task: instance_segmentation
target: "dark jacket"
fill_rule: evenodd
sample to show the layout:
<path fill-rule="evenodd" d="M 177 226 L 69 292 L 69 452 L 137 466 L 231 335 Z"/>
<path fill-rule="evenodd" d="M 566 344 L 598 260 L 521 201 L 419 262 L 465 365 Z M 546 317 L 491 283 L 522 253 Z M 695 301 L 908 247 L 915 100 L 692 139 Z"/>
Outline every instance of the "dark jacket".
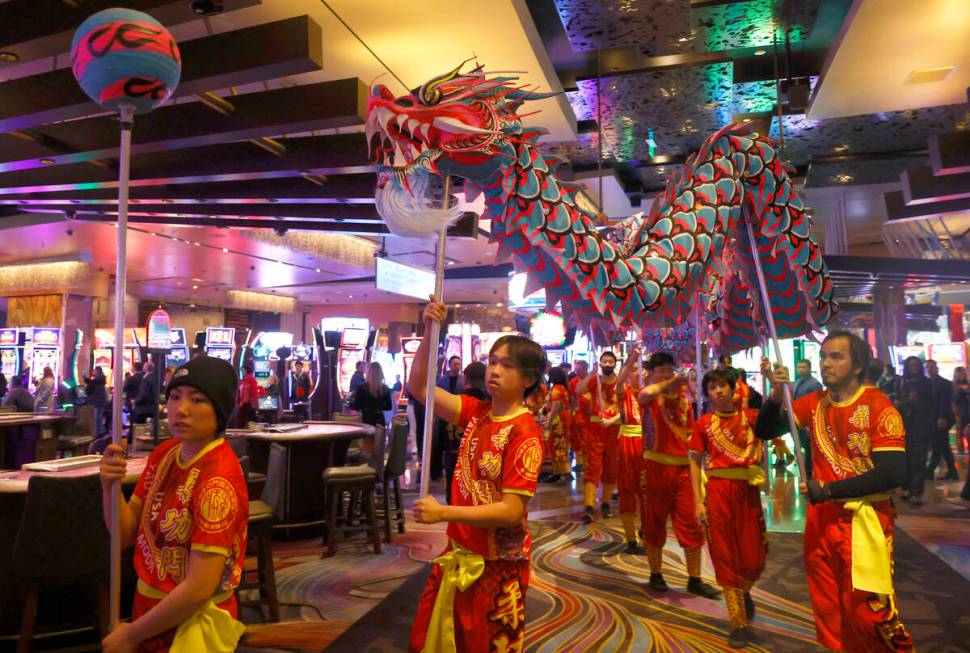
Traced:
<path fill-rule="evenodd" d="M 940 376 L 928 379 L 932 390 L 933 404 L 933 416 L 934 426 L 938 419 L 944 419 L 946 423 L 946 428 L 949 429 L 954 424 L 955 420 L 953 408 L 953 387 L 950 381 Z"/>
<path fill-rule="evenodd" d="M 88 405 L 95 407 L 103 407 L 107 405 L 108 399 L 105 383 L 105 379 L 92 377 L 86 381 L 85 389 Z"/>
<path fill-rule="evenodd" d="M 134 413 L 137 415 L 154 415 L 155 409 L 155 405 L 158 401 L 158 392 L 156 374 L 153 372 L 146 375 L 142 376 L 134 402 Z"/>
<path fill-rule="evenodd" d="M 139 393 L 141 383 L 144 376 L 142 372 L 137 372 L 127 378 L 124 382 L 122 390 L 124 396 L 127 401 L 131 402 L 135 401 Z"/>
<path fill-rule="evenodd" d="M 369 386 L 365 383 L 357 388 L 353 396 L 352 408 L 361 411 L 362 419 L 363 423 L 371 425 L 386 425 L 384 411 L 391 410 L 391 393 L 385 384 L 382 388 L 381 396 L 375 397 L 370 393 Z"/>
<path fill-rule="evenodd" d="M 34 404 L 34 398 L 26 388 L 20 387 L 10 388 L 3 401 L 2 405 L 6 407 L 10 406 L 14 406 L 18 412 L 33 412 Z"/>
<path fill-rule="evenodd" d="M 929 441 L 935 427 L 935 412 L 933 402 L 933 390 L 929 379 L 923 376 L 904 376 L 898 378 L 896 393 L 898 409 L 903 418 L 907 440 L 919 442 Z"/>

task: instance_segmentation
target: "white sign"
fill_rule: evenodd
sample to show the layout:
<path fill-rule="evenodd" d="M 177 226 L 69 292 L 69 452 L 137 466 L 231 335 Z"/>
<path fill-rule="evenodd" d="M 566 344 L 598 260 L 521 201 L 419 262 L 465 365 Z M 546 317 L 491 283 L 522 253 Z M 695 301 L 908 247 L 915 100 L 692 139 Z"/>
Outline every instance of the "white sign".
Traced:
<path fill-rule="evenodd" d="M 434 292 L 435 280 L 435 273 L 430 270 L 400 263 L 384 258 L 376 258 L 376 289 L 425 300 Z"/>

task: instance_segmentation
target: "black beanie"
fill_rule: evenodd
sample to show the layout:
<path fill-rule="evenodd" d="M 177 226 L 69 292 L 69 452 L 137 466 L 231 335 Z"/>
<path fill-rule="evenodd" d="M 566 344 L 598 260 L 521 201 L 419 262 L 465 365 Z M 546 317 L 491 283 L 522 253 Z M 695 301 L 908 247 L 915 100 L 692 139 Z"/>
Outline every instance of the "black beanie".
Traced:
<path fill-rule="evenodd" d="M 214 406 L 218 424 L 218 432 L 222 432 L 235 406 L 238 380 L 235 371 L 231 365 L 223 359 L 207 356 L 199 356 L 178 367 L 173 374 L 166 391 L 166 400 L 173 388 L 185 385 L 195 388 L 207 396 Z"/>

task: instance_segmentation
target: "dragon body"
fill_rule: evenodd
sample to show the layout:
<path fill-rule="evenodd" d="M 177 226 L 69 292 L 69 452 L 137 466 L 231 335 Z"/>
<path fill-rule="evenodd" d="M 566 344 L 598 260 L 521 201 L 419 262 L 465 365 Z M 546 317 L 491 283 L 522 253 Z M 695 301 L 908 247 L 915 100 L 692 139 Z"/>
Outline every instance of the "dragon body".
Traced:
<path fill-rule="evenodd" d="M 484 219 L 491 221 L 491 239 L 499 243 L 497 262 L 511 260 L 516 270 L 528 272 L 527 293 L 544 286 L 549 306 L 561 305 L 565 317 L 575 324 L 608 330 L 672 328 L 692 320 L 696 301 L 703 302 L 701 334 L 726 353 L 759 343 L 763 315 L 757 305 L 753 261 L 744 220 L 749 220 L 768 282 L 779 337 L 796 337 L 828 321 L 834 309 L 831 282 L 802 203 L 775 152 L 772 141 L 744 125 L 729 125 L 708 138 L 657 198 L 648 214 L 635 215 L 604 234 L 596 225 L 601 217 L 578 184 L 560 180 L 555 173 L 562 161 L 539 151 L 538 140 L 544 131 L 524 128 L 518 111 L 525 102 L 540 97 L 515 84 L 515 77 L 488 76 L 479 69 L 463 75 L 458 68 L 399 98 L 381 84 L 372 88 L 366 132 L 379 167 L 378 208 L 396 204 L 381 200 L 381 195 L 411 195 L 435 174 L 464 178 L 466 197 L 485 194 Z"/>

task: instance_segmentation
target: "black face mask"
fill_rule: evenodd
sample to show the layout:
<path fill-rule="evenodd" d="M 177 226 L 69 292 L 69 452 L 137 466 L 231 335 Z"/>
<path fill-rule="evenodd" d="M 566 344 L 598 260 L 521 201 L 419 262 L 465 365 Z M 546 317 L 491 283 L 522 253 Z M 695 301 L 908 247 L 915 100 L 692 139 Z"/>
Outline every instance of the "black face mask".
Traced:
<path fill-rule="evenodd" d="M 604 376 L 610 376 L 614 373 L 615 367 L 613 366 L 601 366 L 601 371 Z"/>

